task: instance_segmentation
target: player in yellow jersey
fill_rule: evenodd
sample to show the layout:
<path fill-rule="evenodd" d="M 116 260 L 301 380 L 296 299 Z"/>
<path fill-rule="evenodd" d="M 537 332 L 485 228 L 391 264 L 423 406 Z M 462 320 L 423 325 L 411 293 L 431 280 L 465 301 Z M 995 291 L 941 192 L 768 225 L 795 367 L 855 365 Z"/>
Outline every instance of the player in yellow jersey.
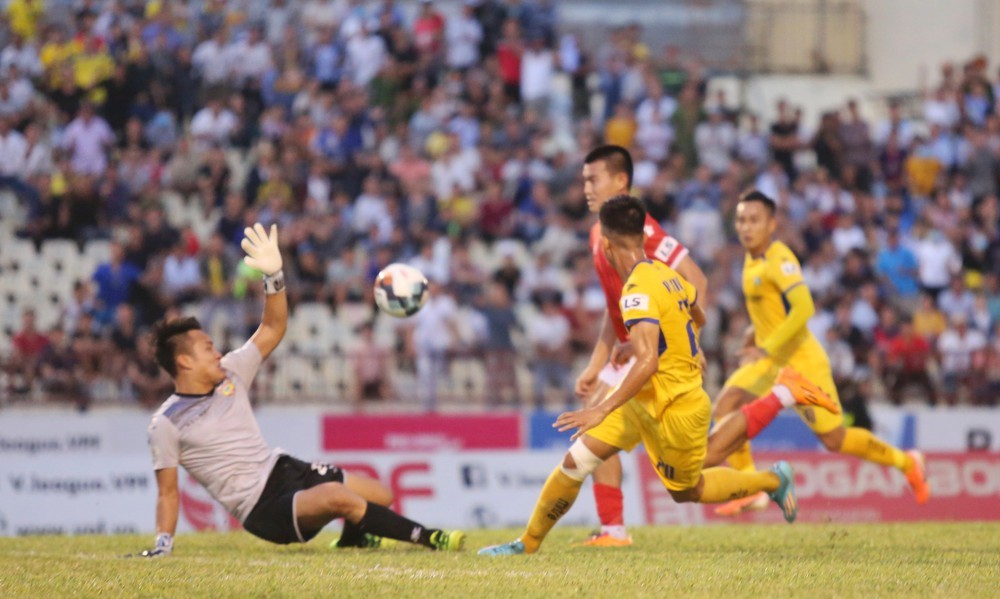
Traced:
<path fill-rule="evenodd" d="M 711 401 L 702 387 L 702 375 L 694 327 L 704 325 L 704 313 L 698 305 L 696 289 L 668 265 L 648 259 L 643 248 L 644 208 L 640 200 L 625 195 L 608 200 L 600 209 L 601 245 L 611 264 L 625 282 L 620 304 L 636 361 L 619 386 L 599 403 L 578 411 L 562 413 L 554 424 L 561 431 L 577 428 L 571 447 L 546 481 L 525 532 L 515 541 L 482 549 L 479 554 L 495 556 L 535 553 L 550 530 L 574 503 L 585 478 L 605 460 L 642 442 L 664 486 L 677 502 L 717 503 L 764 491 L 781 507 L 788 522 L 794 521 L 797 511 L 792 469 L 786 462 L 778 462 L 769 473 L 743 472 L 723 467 L 703 469 L 711 414 Z"/>
<path fill-rule="evenodd" d="M 884 442 L 865 429 L 844 426 L 836 387 L 826 352 L 805 325 L 816 310 L 796 257 L 786 245 L 773 239 L 776 227 L 775 202 L 759 191 L 751 191 L 741 197 L 736 210 L 736 231 L 747 252 L 743 270 L 743 291 L 754 334 L 741 353 L 741 367 L 727 380 L 715 406 L 716 429 L 710 439 L 706 465 L 717 465 L 728 457 L 729 464 L 742 471 L 755 471 L 748 440 L 770 422 L 781 408 L 771 389 L 776 381 L 795 393 L 816 391 L 817 386 L 837 408 L 832 410 L 812 405 L 795 405 L 800 417 L 814 432 L 828 450 L 851 455 L 900 470 L 905 474 L 919 505 L 929 499 L 929 489 L 925 479 L 922 455 L 916 451 L 905 452 Z M 735 515 L 749 509 L 763 509 L 767 504 L 767 496 L 758 494 L 735 500 L 719 508 L 717 514 Z"/>

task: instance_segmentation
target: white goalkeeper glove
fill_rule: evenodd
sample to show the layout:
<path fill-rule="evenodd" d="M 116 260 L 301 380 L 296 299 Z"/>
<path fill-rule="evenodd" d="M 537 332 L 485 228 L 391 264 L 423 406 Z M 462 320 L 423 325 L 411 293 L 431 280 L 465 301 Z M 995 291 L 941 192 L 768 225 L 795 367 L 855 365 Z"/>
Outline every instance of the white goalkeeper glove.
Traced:
<path fill-rule="evenodd" d="M 244 260 L 247 265 L 260 271 L 266 276 L 273 276 L 282 270 L 282 259 L 278 244 L 278 234 L 276 225 L 272 224 L 269 235 L 260 223 L 256 223 L 253 228 L 247 227 L 244 232 L 245 236 L 240 245 L 247 254 Z"/>
<path fill-rule="evenodd" d="M 141 557 L 145 557 L 150 558 L 170 555 L 172 553 L 173 543 L 172 535 L 169 533 L 161 533 L 157 535 L 154 548 L 149 550 L 145 550 L 138 555 Z"/>

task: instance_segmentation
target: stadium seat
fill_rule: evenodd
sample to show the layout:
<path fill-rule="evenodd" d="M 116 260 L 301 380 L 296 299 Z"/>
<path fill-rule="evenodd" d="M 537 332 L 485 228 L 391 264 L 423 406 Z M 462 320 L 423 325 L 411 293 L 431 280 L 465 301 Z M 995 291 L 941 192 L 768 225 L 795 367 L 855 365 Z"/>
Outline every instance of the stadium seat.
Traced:
<path fill-rule="evenodd" d="M 298 306 L 290 319 L 286 336 L 293 352 L 305 356 L 322 356 L 329 355 L 333 350 L 332 319 L 329 308 L 321 304 L 303 304 Z"/>
<path fill-rule="evenodd" d="M 68 239 L 49 239 L 42 244 L 39 256 L 46 271 L 60 278 L 69 278 L 75 275 L 80 252 L 76 242 Z"/>
<path fill-rule="evenodd" d="M 370 321 L 374 315 L 373 306 L 362 303 L 347 303 L 337 307 L 337 316 L 346 328 L 352 334 L 355 329 L 364 323 Z"/>
<path fill-rule="evenodd" d="M 108 261 L 111 256 L 111 241 L 100 239 L 95 239 L 87 242 L 84 247 L 82 252 L 84 256 L 95 259 L 98 263 Z"/>
<path fill-rule="evenodd" d="M 38 260 L 38 254 L 32 241 L 25 239 L 13 238 L 5 241 L 0 246 L 0 267 L 4 268 L 5 272 L 9 271 L 24 270 L 32 270 Z"/>

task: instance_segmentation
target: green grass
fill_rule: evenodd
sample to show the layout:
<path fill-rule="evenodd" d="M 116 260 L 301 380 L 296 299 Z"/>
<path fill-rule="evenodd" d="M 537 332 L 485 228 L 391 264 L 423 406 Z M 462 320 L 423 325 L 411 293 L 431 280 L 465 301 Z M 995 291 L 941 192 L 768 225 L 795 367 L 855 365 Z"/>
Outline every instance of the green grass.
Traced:
<path fill-rule="evenodd" d="M 177 539 L 175 556 L 153 560 L 123 559 L 119 555 L 143 549 L 152 540 L 145 536 L 0 538 L 0 597 L 130 596 L 213 597 L 317 597 L 321 596 L 410 597 L 615 597 L 709 597 L 715 599 L 798 597 L 1000 597 L 1000 524 L 920 524 L 886 525 L 797 525 L 634 528 L 635 546 L 627 549 L 583 549 L 569 546 L 586 532 L 580 529 L 556 528 L 538 555 L 509 558 L 481 558 L 474 551 L 482 546 L 512 539 L 517 531 L 473 531 L 465 553 L 455 554 L 436 553 L 407 546 L 389 550 L 327 550 L 331 535 L 324 534 L 307 545 L 281 547 L 267 544 L 244 533 L 183 535 Z"/>

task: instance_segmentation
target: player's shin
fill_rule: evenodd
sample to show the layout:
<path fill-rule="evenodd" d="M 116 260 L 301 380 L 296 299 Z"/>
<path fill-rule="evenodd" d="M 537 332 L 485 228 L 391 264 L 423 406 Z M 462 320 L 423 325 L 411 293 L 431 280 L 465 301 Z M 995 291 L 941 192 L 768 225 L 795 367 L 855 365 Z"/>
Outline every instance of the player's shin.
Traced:
<path fill-rule="evenodd" d="M 697 501 L 701 503 L 719 503 L 753 495 L 762 491 L 767 492 L 774 492 L 780 484 L 780 478 L 772 472 L 742 472 L 730 468 L 719 467 L 706 469 L 702 472 L 703 482 L 701 494 Z"/>
<path fill-rule="evenodd" d="M 394 512 L 383 506 L 368 502 L 363 516 L 357 523 L 357 531 L 362 534 L 367 533 L 382 537 L 420 544 L 430 548 L 436 548 L 432 541 L 432 536 L 436 529 L 427 528 Z"/>
<path fill-rule="evenodd" d="M 546 481 L 525 531 L 521 537 L 526 553 L 534 553 L 555 524 L 570 508 L 576 500 L 586 476 L 592 473 L 603 461 L 588 448 L 582 440 L 577 440 L 571 447 L 566 458 L 562 464 L 554 469 Z"/>
<path fill-rule="evenodd" d="M 840 449 L 840 453 L 855 456 L 881 465 L 895 467 L 905 473 L 911 467 L 911 460 L 903 451 L 883 441 L 874 435 L 868 430 L 856 427 L 846 428 Z"/>

